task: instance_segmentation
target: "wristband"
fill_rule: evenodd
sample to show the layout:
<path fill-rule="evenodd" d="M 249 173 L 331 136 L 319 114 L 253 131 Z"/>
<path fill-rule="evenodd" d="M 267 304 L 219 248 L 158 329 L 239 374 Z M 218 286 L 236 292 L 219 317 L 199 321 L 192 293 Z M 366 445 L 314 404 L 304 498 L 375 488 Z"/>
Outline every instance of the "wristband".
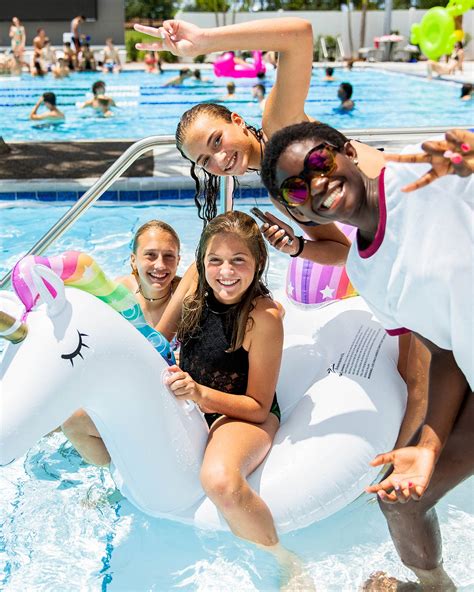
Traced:
<path fill-rule="evenodd" d="M 298 239 L 299 243 L 298 249 L 296 253 L 292 254 L 290 254 L 290 257 L 294 258 L 299 256 L 302 252 L 304 248 L 305 244 L 305 239 L 302 237 L 304 236 L 297 236 L 296 239 Z"/>

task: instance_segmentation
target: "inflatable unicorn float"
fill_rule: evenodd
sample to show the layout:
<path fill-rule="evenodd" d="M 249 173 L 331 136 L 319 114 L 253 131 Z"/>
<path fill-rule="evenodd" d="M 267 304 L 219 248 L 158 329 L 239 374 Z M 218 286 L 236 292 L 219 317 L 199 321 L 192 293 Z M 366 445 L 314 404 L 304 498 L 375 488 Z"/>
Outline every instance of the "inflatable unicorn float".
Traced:
<path fill-rule="evenodd" d="M 227 524 L 203 492 L 198 476 L 208 434 L 207 424 L 197 406 L 179 403 L 166 387 L 163 379 L 173 355 L 163 337 L 147 326 L 133 296 L 124 287 L 109 280 L 90 256 L 70 251 L 58 257 L 27 257 L 17 264 L 12 277 L 15 293 L 0 292 L 0 336 L 9 341 L 3 353 L 0 376 L 1 402 L 0 464 L 7 465 L 22 456 L 29 448 L 81 407 L 92 417 L 112 457 L 110 470 L 118 488 L 135 506 L 149 515 L 170 518 L 204 528 L 227 529 Z M 283 360 L 277 390 L 283 418 L 273 446 L 266 459 L 248 480 L 269 506 L 280 533 L 295 530 L 334 513 L 357 498 L 378 473 L 368 463 L 378 453 L 394 445 L 406 405 L 406 386 L 397 372 L 398 346 L 396 339 L 389 337 L 358 296 L 331 302 L 325 307 L 290 302 L 282 293 L 286 333 Z"/>

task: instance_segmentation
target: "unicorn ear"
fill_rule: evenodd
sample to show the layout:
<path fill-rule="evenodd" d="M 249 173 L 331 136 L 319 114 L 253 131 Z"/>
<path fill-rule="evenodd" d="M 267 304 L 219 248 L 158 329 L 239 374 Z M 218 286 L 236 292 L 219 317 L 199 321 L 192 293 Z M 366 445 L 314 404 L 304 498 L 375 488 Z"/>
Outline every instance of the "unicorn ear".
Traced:
<path fill-rule="evenodd" d="M 57 315 L 63 310 L 66 303 L 64 284 L 61 278 L 49 268 L 40 264 L 36 264 L 31 268 L 31 273 L 34 285 L 39 294 L 41 299 L 46 303 L 47 307 L 48 316 L 53 317 Z"/>

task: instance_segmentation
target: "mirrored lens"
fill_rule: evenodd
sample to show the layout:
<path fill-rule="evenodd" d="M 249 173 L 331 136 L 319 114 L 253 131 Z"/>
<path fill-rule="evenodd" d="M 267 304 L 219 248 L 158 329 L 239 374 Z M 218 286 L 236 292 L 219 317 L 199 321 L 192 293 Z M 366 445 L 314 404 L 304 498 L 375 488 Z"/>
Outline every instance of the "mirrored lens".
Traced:
<path fill-rule="evenodd" d="M 284 181 L 281 187 L 281 193 L 284 200 L 287 204 L 295 206 L 304 204 L 308 197 L 308 187 L 305 181 L 298 177 L 291 177 Z"/>
<path fill-rule="evenodd" d="M 333 171 L 334 163 L 334 155 L 329 149 L 325 148 L 319 148 L 309 153 L 306 158 L 306 166 L 310 171 L 326 175 Z"/>

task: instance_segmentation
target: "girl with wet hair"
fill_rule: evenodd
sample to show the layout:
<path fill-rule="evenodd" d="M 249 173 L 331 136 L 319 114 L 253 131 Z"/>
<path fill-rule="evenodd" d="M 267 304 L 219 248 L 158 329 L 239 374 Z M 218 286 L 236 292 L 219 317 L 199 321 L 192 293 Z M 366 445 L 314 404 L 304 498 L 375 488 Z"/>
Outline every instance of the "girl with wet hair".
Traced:
<path fill-rule="evenodd" d="M 176 129 L 176 145 L 182 156 L 191 162 L 190 173 L 196 185 L 195 201 L 199 217 L 205 221 L 209 221 L 217 215 L 217 206 L 219 195 L 220 175 L 212 174 L 206 169 L 207 161 L 203 161 L 203 166 L 199 166 L 186 155 L 185 148 L 188 134 L 195 123 L 202 117 L 214 119 L 232 125 L 235 115 L 225 106 L 214 103 L 201 103 L 184 112 Z M 260 154 L 260 160 L 263 153 L 264 135 L 262 130 L 243 122 L 245 126 L 248 141 L 255 146 Z M 254 168 L 249 167 L 246 171 L 258 171 L 259 167 L 256 163 Z M 221 175 L 226 175 L 225 168 Z"/>
<path fill-rule="evenodd" d="M 277 51 L 279 56 L 275 82 L 267 98 L 262 116 L 261 131 L 247 124 L 240 115 L 219 104 L 208 103 L 197 105 L 184 113 L 177 128 L 176 141 L 181 154 L 191 162 L 191 173 L 196 185 L 196 202 L 200 216 L 205 223 L 216 215 L 219 190 L 219 177 L 228 175 L 237 177 L 249 171 L 259 171 L 266 142 L 278 129 L 291 124 L 310 120 L 304 109 L 312 75 L 313 37 L 311 23 L 297 18 L 277 19 L 265 19 L 234 25 L 205 29 L 183 21 L 173 20 L 165 21 L 160 29 L 136 24 L 134 29 L 158 38 L 157 42 L 136 44 L 138 49 L 161 51 L 167 50 L 178 56 L 191 57 L 205 53 L 235 50 L 264 50 Z M 301 239 L 297 241 L 292 227 L 269 214 L 272 224 L 265 232 L 265 236 L 273 247 L 291 256 L 302 255 L 324 264 L 343 265 L 347 255 L 349 242 L 336 226 L 328 226 L 323 229 L 302 220 L 294 219 L 309 239 L 301 249 Z M 284 207 L 276 206 L 285 214 Z"/>

